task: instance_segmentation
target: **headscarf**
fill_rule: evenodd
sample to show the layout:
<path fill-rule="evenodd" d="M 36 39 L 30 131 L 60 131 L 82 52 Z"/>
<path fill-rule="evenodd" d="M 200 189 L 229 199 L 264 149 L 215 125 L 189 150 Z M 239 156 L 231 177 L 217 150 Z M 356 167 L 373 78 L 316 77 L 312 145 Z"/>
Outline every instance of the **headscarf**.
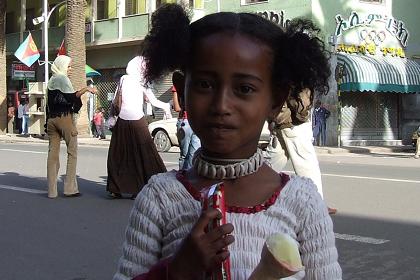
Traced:
<path fill-rule="evenodd" d="M 144 58 L 141 56 L 136 56 L 128 62 L 126 69 L 127 76 L 128 75 L 132 77 L 143 84 L 144 83 L 144 79 L 143 74 L 145 65 L 144 64 Z"/>
<path fill-rule="evenodd" d="M 48 83 L 48 90 L 58 90 L 66 94 L 75 92 L 70 80 L 67 75 L 68 66 L 71 62 L 71 58 L 64 55 L 59 55 L 54 61 L 51 67 L 52 75 Z"/>

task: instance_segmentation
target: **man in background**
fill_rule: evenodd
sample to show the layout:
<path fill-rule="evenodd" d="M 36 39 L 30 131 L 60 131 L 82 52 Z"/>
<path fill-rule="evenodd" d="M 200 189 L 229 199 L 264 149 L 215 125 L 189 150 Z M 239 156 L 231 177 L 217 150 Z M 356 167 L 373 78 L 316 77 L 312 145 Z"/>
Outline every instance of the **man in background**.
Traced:
<path fill-rule="evenodd" d="M 315 107 L 313 113 L 312 119 L 313 135 L 315 143 L 314 144 L 318 146 L 325 146 L 326 144 L 326 122 L 328 118 L 330 115 L 330 111 L 323 107 L 320 100 L 316 100 Z"/>

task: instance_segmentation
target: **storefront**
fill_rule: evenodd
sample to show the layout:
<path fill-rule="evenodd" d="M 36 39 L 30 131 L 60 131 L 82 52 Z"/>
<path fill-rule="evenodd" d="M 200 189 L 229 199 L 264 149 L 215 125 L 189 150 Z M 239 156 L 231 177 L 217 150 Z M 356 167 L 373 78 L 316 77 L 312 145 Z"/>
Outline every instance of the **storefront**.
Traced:
<path fill-rule="evenodd" d="M 409 32 L 405 27 L 403 22 L 386 15 L 370 14 L 365 18 L 353 11 L 348 20 L 343 20 L 340 15 L 336 15 L 337 25 L 336 33 L 337 39 L 336 55 L 337 61 L 336 77 L 338 82 L 340 115 L 339 128 L 339 136 L 341 145 L 398 145 L 402 143 L 407 134 L 403 126 L 406 121 L 404 112 L 406 99 L 415 93 L 420 93 L 420 65 L 413 60 L 406 58 L 405 50 L 409 36 Z"/>

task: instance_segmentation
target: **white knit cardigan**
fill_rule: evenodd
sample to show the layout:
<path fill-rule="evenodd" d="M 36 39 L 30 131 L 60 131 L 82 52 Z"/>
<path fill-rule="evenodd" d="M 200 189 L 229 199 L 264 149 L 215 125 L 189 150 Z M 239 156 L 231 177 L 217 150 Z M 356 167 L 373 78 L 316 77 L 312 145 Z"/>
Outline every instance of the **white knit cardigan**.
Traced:
<path fill-rule="evenodd" d="M 272 234 L 280 232 L 288 234 L 298 242 L 302 260 L 305 270 L 287 279 L 332 280 L 341 279 L 342 272 L 337 260 L 338 256 L 335 244 L 332 221 L 327 211 L 327 207 L 318 193 L 316 187 L 310 179 L 296 176 L 291 176 L 290 180 L 284 187 L 275 201 L 268 209 L 254 214 L 236 213 L 227 213 L 227 222 L 234 224 L 234 232 L 235 242 L 229 246 L 232 280 L 246 280 L 259 262 L 261 252 L 265 239 Z M 123 245 L 123 254 L 119 261 L 118 270 L 114 276 L 113 280 L 127 280 L 146 272 L 161 259 L 172 256 L 182 241 L 189 233 L 201 213 L 201 203 L 195 199 L 181 182 L 177 180 L 175 170 L 153 176 L 137 197 L 133 206 L 126 231 L 126 239 Z"/>

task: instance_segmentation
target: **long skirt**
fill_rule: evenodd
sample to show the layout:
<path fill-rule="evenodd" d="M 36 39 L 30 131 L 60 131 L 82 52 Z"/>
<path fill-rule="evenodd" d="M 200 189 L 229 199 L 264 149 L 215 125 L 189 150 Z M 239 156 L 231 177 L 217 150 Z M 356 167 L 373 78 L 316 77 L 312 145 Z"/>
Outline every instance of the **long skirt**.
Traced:
<path fill-rule="evenodd" d="M 151 176 L 159 173 L 166 172 L 166 168 L 163 161 L 158 153 L 148 130 L 148 125 L 144 117 L 139 120 L 126 120 L 119 118 L 114 126 L 108 153 L 107 168 L 108 173 L 107 182 L 107 191 L 118 194 L 131 194 L 136 195 L 148 181 Z"/>

